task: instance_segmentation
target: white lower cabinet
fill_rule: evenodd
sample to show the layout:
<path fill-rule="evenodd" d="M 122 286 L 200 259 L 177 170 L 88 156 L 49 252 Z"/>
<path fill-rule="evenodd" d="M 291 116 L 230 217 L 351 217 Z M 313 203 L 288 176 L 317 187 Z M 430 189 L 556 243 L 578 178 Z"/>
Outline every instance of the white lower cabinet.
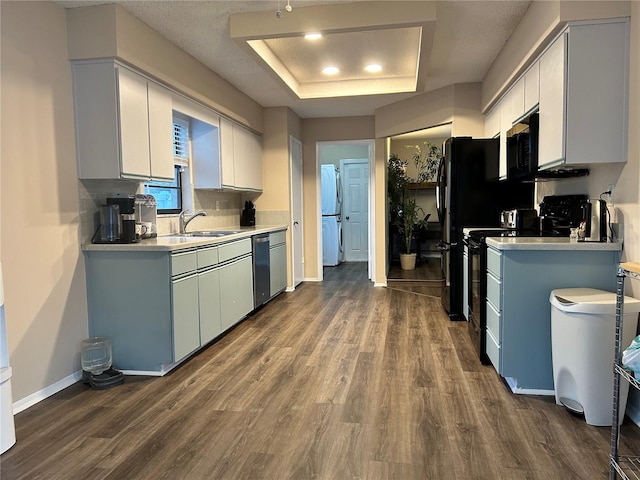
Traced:
<path fill-rule="evenodd" d="M 188 276 L 172 280 L 172 331 L 173 361 L 177 362 L 196 350 L 200 347 L 200 325 L 198 295 L 198 276 L 194 272 Z"/>
<path fill-rule="evenodd" d="M 252 261 L 251 256 L 245 257 L 231 262 L 225 265 L 220 268 L 220 300 L 222 329 L 225 330 L 238 322 L 253 310 L 253 280 Z"/>
<path fill-rule="evenodd" d="M 200 325 L 200 334 L 201 344 L 205 345 L 222 333 L 220 298 L 220 270 L 217 268 L 213 268 L 198 274 L 198 293 Z"/>
<path fill-rule="evenodd" d="M 272 298 L 284 290 L 287 285 L 287 273 L 286 232 L 284 231 L 271 233 L 269 236 L 270 248 L 270 297 Z"/>

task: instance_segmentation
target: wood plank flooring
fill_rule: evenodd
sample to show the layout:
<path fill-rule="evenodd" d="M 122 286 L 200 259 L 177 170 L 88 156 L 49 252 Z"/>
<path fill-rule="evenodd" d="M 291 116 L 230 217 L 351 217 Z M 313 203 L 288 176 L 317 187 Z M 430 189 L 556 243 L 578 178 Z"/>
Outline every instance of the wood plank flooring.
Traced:
<path fill-rule="evenodd" d="M 450 322 L 440 307 L 439 297 L 386 288 L 374 288 L 366 279 L 366 264 L 344 264 L 325 272 L 325 282 L 302 284 L 295 292 L 283 294 L 220 339 L 163 378 L 127 377 L 124 385 L 98 392 L 79 382 L 16 416 L 17 444 L 0 457 L 1 480 L 34 479 L 234 479 L 335 479 L 390 480 L 445 479 L 607 479 L 610 429 L 593 427 L 554 404 L 552 397 L 518 396 L 511 394 L 491 367 L 482 366 L 476 359 L 464 322 Z M 620 449 L 640 453 L 640 433 L 626 420 Z"/>

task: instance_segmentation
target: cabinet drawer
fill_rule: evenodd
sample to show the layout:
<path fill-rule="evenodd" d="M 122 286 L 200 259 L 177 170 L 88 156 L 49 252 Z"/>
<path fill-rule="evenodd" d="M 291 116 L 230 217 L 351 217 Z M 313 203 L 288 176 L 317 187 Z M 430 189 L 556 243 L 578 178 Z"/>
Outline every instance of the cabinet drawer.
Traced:
<path fill-rule="evenodd" d="M 487 275 L 487 301 L 491 303 L 495 307 L 498 312 L 502 312 L 502 301 L 501 282 L 495 277 L 489 273 Z"/>
<path fill-rule="evenodd" d="M 174 276 L 180 275 L 190 271 L 193 271 L 197 269 L 197 256 L 195 250 L 188 251 L 171 254 L 171 275 Z"/>
<path fill-rule="evenodd" d="M 486 316 L 487 328 L 491 333 L 495 339 L 497 339 L 499 344 L 501 344 L 501 327 L 500 323 L 501 317 L 501 313 L 497 312 L 491 304 L 487 302 L 486 309 Z"/>
<path fill-rule="evenodd" d="M 502 275 L 502 254 L 498 251 L 491 248 L 487 248 L 487 270 L 495 275 L 499 280 Z"/>
<path fill-rule="evenodd" d="M 501 348 L 492 335 L 488 330 L 486 333 L 486 345 L 487 355 L 498 373 L 501 375 L 502 371 L 500 359 L 500 352 Z"/>
<path fill-rule="evenodd" d="M 197 265 L 198 269 L 201 269 L 218 264 L 218 247 L 216 246 L 214 247 L 210 247 L 198 249 L 197 254 Z"/>
<path fill-rule="evenodd" d="M 251 239 L 244 239 L 238 241 L 225 244 L 219 246 L 218 251 L 219 261 L 223 262 L 248 253 L 251 253 Z"/>
<path fill-rule="evenodd" d="M 271 246 L 281 244 L 286 242 L 286 233 L 285 231 L 281 231 L 279 232 L 274 232 L 269 234 L 270 247 Z"/>

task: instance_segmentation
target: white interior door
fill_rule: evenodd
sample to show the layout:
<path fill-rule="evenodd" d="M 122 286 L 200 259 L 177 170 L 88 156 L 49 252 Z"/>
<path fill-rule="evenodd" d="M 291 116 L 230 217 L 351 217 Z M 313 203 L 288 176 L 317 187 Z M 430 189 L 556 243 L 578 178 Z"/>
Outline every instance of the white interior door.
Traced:
<path fill-rule="evenodd" d="M 303 235 L 302 212 L 303 212 L 302 181 L 302 144 L 296 137 L 290 136 L 291 174 L 291 223 L 292 227 L 291 231 L 292 245 L 292 267 L 293 285 L 294 287 L 302 282 L 304 274 Z"/>
<path fill-rule="evenodd" d="M 344 260 L 348 262 L 368 261 L 368 231 L 369 159 L 346 159 L 340 161 L 341 167 L 342 190 L 343 196 L 342 217 Z"/>

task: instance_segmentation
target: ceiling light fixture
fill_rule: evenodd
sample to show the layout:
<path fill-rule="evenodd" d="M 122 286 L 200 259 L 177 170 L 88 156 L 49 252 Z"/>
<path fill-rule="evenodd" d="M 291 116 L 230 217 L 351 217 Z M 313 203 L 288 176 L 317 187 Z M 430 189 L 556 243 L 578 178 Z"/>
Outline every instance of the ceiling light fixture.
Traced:
<path fill-rule="evenodd" d="M 380 72 L 382 70 L 382 66 L 378 64 L 370 64 L 365 66 L 365 69 L 367 72 L 374 73 Z"/>
<path fill-rule="evenodd" d="M 305 34 L 304 38 L 308 40 L 316 40 L 321 38 L 323 34 L 319 33 L 314 33 L 316 32 L 312 33 Z"/>
<path fill-rule="evenodd" d="M 327 75 L 334 75 L 338 73 L 339 73 L 339 71 L 338 67 L 332 66 L 328 66 L 323 69 L 322 72 L 323 73 Z"/>
<path fill-rule="evenodd" d="M 292 6 L 290 4 L 289 0 L 287 0 L 287 6 L 286 4 L 285 9 L 287 12 L 291 12 L 292 10 Z"/>

